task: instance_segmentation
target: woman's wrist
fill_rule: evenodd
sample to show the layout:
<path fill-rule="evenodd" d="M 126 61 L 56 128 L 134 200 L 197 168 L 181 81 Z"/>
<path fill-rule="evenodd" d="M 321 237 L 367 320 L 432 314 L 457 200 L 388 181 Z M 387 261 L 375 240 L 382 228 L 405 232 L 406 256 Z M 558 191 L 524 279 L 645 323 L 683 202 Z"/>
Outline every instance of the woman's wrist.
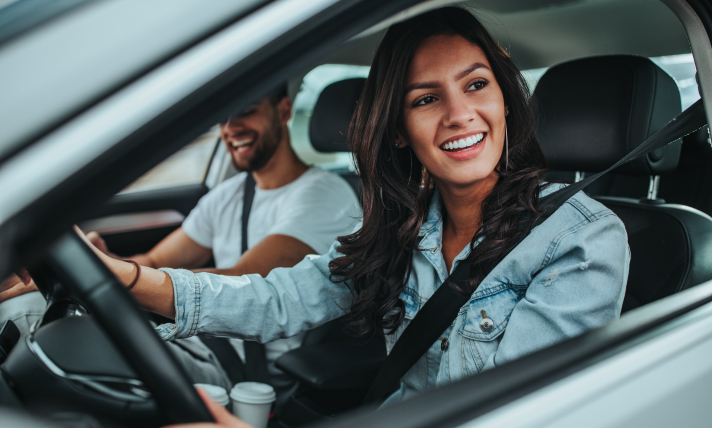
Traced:
<path fill-rule="evenodd" d="M 132 284 L 137 275 L 137 269 L 134 264 L 120 260 L 114 259 L 105 255 L 102 260 L 113 274 L 114 274 L 125 287 Z"/>

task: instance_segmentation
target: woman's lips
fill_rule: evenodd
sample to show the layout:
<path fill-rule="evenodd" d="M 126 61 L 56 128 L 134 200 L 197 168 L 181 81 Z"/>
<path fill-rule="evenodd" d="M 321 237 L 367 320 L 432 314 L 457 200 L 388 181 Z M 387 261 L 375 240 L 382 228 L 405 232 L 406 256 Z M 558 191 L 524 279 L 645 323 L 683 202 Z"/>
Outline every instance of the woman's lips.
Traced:
<path fill-rule="evenodd" d="M 451 158 L 457 160 L 465 160 L 473 158 L 479 155 L 483 151 L 487 141 L 488 133 L 480 133 L 472 136 L 473 140 L 471 144 L 467 146 L 467 139 L 465 139 L 465 147 L 461 148 L 459 146 L 460 139 L 457 140 L 458 148 L 448 149 L 442 148 L 451 142 L 448 142 L 441 145 L 441 150 Z"/>
<path fill-rule="evenodd" d="M 452 140 L 441 144 L 440 148 L 445 151 L 452 152 L 456 152 L 461 151 L 468 150 L 479 145 L 484 139 L 487 134 L 483 132 Z"/>

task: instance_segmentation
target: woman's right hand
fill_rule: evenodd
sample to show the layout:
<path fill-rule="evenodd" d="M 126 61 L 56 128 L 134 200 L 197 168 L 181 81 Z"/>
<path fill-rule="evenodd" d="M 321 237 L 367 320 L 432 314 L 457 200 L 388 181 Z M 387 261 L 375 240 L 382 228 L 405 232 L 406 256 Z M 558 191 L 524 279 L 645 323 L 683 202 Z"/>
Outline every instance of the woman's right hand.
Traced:
<path fill-rule="evenodd" d="M 135 282 L 131 291 L 142 307 L 147 310 L 175 320 L 176 311 L 174 304 L 173 285 L 169 276 L 165 273 L 145 266 L 138 273 L 135 264 L 116 259 L 98 249 L 81 230 L 75 224 L 74 229 L 78 235 L 94 252 L 125 287 Z"/>
<path fill-rule="evenodd" d="M 100 234 L 94 231 L 90 231 L 86 235 L 87 240 L 97 249 L 106 254 L 110 254 L 107 246 Z"/>
<path fill-rule="evenodd" d="M 200 388 L 196 388 L 199 394 L 203 400 L 216 422 L 214 423 L 205 423 L 185 424 L 173 425 L 163 428 L 254 428 L 230 413 L 222 406 L 210 398 L 207 392 L 206 392 Z"/>

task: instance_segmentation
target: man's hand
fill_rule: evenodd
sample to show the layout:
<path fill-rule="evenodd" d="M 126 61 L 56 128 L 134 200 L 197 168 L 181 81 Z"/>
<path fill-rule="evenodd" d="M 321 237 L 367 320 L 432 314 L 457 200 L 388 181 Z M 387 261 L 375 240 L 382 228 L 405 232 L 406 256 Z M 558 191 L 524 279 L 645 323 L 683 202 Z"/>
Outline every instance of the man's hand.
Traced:
<path fill-rule="evenodd" d="M 207 392 L 206 392 L 200 388 L 196 388 L 199 394 L 205 403 L 208 409 L 217 423 L 205 423 L 185 424 L 173 425 L 163 428 L 216 428 L 220 427 L 225 428 L 253 428 L 252 426 L 242 421 L 230 413 L 222 406 L 211 399 Z"/>
<path fill-rule="evenodd" d="M 0 283 L 0 303 L 14 297 L 34 291 L 38 291 L 34 281 L 29 276 L 25 270 L 22 281 L 17 275 L 13 275 Z M 24 279 L 27 283 L 23 282 Z"/>

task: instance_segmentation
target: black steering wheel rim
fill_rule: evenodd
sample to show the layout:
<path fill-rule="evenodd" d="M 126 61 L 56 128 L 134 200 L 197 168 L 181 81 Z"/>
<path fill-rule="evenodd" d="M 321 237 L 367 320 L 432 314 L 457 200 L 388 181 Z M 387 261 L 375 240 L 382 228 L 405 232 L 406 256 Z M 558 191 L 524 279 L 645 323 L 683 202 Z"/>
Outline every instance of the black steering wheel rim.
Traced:
<path fill-rule="evenodd" d="M 99 258 L 74 231 L 68 231 L 48 247 L 42 260 L 57 278 L 70 296 L 74 297 L 90 311 L 100 327 L 113 342 L 147 387 L 158 406 L 170 423 L 214 422 L 212 416 L 192 385 L 187 375 L 150 324 L 132 296 Z"/>

